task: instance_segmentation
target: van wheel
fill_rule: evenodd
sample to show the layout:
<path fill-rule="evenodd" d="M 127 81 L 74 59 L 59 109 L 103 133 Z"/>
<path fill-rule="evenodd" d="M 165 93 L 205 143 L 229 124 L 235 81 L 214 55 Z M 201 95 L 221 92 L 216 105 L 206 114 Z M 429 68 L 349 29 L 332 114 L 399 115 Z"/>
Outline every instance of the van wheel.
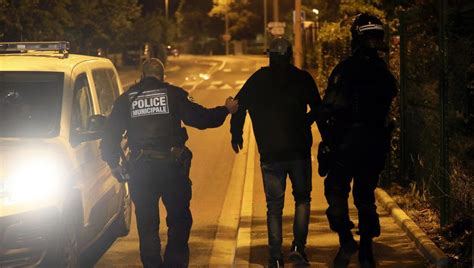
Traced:
<path fill-rule="evenodd" d="M 54 251 L 49 257 L 46 262 L 46 265 L 40 267 L 56 267 L 75 268 L 80 267 L 80 256 L 78 244 L 78 225 L 74 213 L 67 213 L 61 217 L 63 217 L 59 226 L 62 230 L 57 233 L 58 236 L 57 239 L 58 242 Z"/>
<path fill-rule="evenodd" d="M 124 193 L 120 207 L 119 213 L 117 219 L 116 218 L 114 229 L 115 227 L 115 234 L 120 237 L 122 236 L 126 236 L 128 235 L 130 231 L 131 219 L 131 203 L 132 203 L 129 191 L 128 186 L 126 183 L 124 186 Z"/>
<path fill-rule="evenodd" d="M 64 235 L 63 246 L 62 254 L 62 258 L 59 256 L 64 266 L 62 267 L 72 268 L 79 267 L 79 252 L 78 245 L 77 226 L 74 222 L 70 222 L 65 224 L 65 231 Z"/>

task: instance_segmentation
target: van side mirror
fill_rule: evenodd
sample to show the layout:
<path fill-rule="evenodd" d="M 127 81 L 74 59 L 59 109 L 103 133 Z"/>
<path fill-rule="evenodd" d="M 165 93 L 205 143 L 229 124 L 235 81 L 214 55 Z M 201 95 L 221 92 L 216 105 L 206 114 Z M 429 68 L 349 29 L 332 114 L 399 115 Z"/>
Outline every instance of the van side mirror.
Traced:
<path fill-rule="evenodd" d="M 75 144 L 79 144 L 85 142 L 97 140 L 101 139 L 104 131 L 105 126 L 107 119 L 104 115 L 102 115 L 96 114 L 98 115 L 93 115 L 89 117 L 89 129 L 86 131 L 81 131 L 75 134 L 74 142 Z"/>

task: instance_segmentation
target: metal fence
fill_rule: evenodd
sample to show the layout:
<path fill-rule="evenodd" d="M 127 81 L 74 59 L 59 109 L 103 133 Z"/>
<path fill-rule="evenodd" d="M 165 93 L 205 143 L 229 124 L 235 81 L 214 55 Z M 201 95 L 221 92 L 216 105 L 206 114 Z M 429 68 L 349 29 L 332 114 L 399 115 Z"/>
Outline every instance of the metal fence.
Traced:
<path fill-rule="evenodd" d="M 400 142 L 400 165 L 401 177 L 397 180 L 403 184 L 415 182 L 418 188 L 427 193 L 431 201 L 440 210 L 441 224 L 444 225 L 458 212 L 462 213 L 472 211 L 472 162 L 474 143 L 472 132 L 473 118 L 473 102 L 474 44 L 473 35 L 474 5 L 468 1 L 455 1 L 439 0 L 436 5 L 414 8 L 402 13 L 400 17 Z M 456 213 L 452 213 L 455 206 Z"/>

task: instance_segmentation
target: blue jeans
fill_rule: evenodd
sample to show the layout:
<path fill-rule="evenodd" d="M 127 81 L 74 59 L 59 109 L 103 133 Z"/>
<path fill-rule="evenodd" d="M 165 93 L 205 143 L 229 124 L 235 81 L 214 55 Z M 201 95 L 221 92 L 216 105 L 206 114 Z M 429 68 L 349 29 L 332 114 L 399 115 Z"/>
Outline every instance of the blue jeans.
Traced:
<path fill-rule="evenodd" d="M 267 205 L 267 217 L 268 239 L 270 254 L 270 258 L 282 258 L 281 248 L 282 244 L 282 217 L 287 176 L 289 176 L 292 184 L 293 194 L 295 202 L 295 215 L 293 225 L 293 233 L 294 237 L 293 244 L 301 248 L 305 248 L 308 232 L 312 183 L 312 171 L 310 158 L 309 159 L 298 160 L 271 162 L 261 162 L 261 168 L 263 177 L 264 187 Z"/>

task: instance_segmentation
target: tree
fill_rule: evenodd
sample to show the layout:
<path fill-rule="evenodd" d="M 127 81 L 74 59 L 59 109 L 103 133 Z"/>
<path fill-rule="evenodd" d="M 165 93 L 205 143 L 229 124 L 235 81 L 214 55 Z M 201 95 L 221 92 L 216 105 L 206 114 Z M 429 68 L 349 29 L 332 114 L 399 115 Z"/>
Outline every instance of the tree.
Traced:
<path fill-rule="evenodd" d="M 159 57 L 164 63 L 166 58 L 165 45 L 170 39 L 168 35 L 168 27 L 171 23 L 166 22 L 164 17 L 157 13 L 148 13 L 150 14 L 140 17 L 134 21 L 130 34 L 133 34 L 133 38 L 129 39 L 125 42 L 126 46 L 134 48 L 140 47 L 147 42 L 153 49 L 154 57 Z"/>
<path fill-rule="evenodd" d="M 73 44 L 76 44 L 79 51 L 88 53 L 91 49 L 100 48 L 109 48 L 117 50 L 123 47 L 125 40 L 129 39 L 130 31 L 132 29 L 133 21 L 140 16 L 140 7 L 136 0 L 88 0 L 84 1 L 73 1 L 68 10 L 73 14 L 73 26 L 68 29 L 68 36 L 70 40 L 74 40 Z"/>
<path fill-rule="evenodd" d="M 0 26 L 2 39 L 6 41 L 37 41 L 61 39 L 64 35 L 64 28 L 70 26 L 72 22 L 70 14 L 67 10 L 68 5 L 71 4 L 69 0 L 20 0 L 16 1 L 0 1 Z"/>
<path fill-rule="evenodd" d="M 256 14 L 251 10 L 251 6 L 249 3 L 239 2 L 235 2 L 231 3 L 228 7 L 224 6 L 214 8 L 210 14 L 215 17 L 219 17 L 223 19 L 225 15 L 226 7 L 228 10 L 229 28 L 229 32 L 232 37 L 232 39 L 236 40 L 253 39 L 256 35 L 260 28 L 257 24 L 258 24 L 258 18 Z"/>
<path fill-rule="evenodd" d="M 178 29 L 178 37 L 191 43 L 193 52 L 201 52 L 209 36 L 209 28 L 211 28 L 209 13 L 214 5 L 212 0 L 204 0 L 200 1 L 190 0 L 182 0 L 179 6 L 176 14 Z"/>

